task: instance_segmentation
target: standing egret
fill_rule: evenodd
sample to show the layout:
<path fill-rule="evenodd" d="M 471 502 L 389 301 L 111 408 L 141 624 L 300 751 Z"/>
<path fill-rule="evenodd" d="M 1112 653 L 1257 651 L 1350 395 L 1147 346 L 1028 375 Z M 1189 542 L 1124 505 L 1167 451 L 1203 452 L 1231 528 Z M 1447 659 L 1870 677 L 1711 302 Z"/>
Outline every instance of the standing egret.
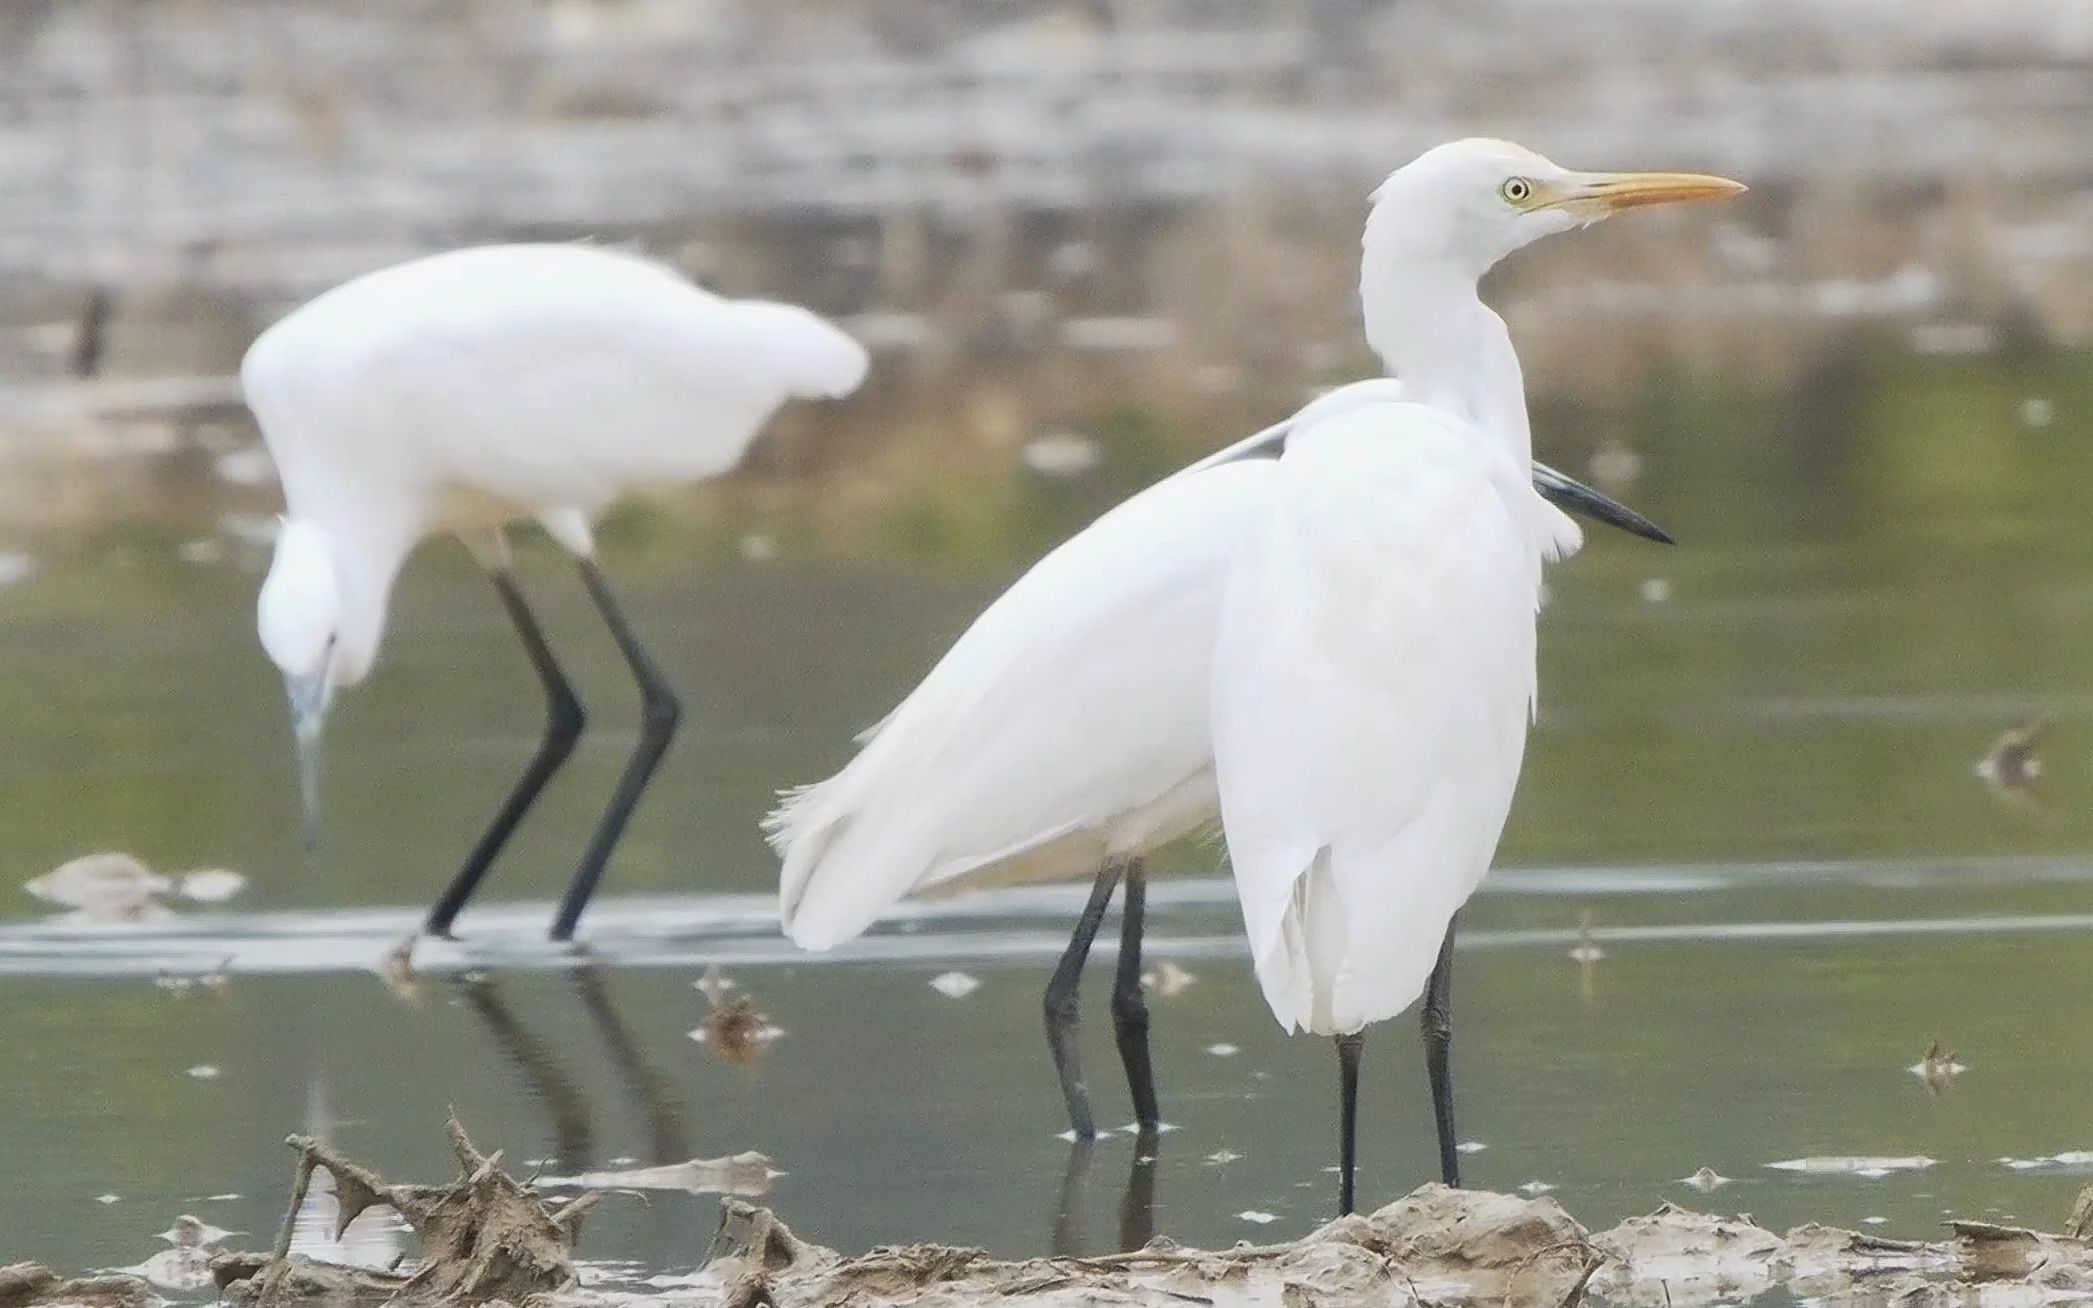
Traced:
<path fill-rule="evenodd" d="M 550 933 L 568 940 L 681 715 L 679 700 L 636 636 L 595 560 L 591 521 L 623 494 L 710 478 L 731 469 L 771 414 L 790 398 L 843 397 L 858 387 L 869 365 L 866 351 L 851 337 L 798 306 L 720 298 L 643 258 L 587 246 L 514 245 L 457 250 L 382 269 L 328 291 L 263 332 L 242 361 L 242 386 L 280 473 L 288 509 L 258 604 L 259 638 L 284 677 L 295 730 L 309 843 L 316 830 L 322 723 L 336 691 L 364 680 L 379 648 L 394 578 L 419 540 L 440 530 L 460 534 L 486 568 L 544 689 L 548 716 L 540 748 L 426 919 L 429 933 L 443 935 L 583 728 L 584 713 L 515 581 L 504 534 L 509 523 L 532 518 L 578 559 L 581 579 L 639 684 L 643 711 L 639 741 L 572 879 Z"/>
<path fill-rule="evenodd" d="M 1214 769 L 1224 830 L 1257 978 L 1280 1024 L 1335 1037 L 1340 1067 L 1340 1209 L 1353 1209 L 1358 1067 L 1364 1028 L 1426 996 L 1423 1021 L 1444 1172 L 1454 1173 L 1448 992 L 1454 915 L 1487 873 L 1514 792 L 1536 695 L 1536 622 L 1544 561 L 1572 554 L 1582 541 L 1577 526 L 1535 492 L 1522 371 L 1503 321 L 1479 299 L 1477 281 L 1504 256 L 1544 236 L 1575 229 L 1629 207 L 1734 195 L 1740 184 L 1702 175 L 1576 173 L 1503 141 L 1464 141 L 1433 149 L 1391 175 L 1376 192 L 1363 243 L 1362 292 L 1369 343 L 1404 385 L 1400 399 L 1362 404 L 1292 432 L 1257 517 L 1239 534 L 1223 591 L 1211 680 Z"/>
<path fill-rule="evenodd" d="M 1139 1126 L 1158 1125 L 1140 974 L 1146 855 L 1214 819 L 1209 676 L 1227 561 L 1237 537 L 1264 510 L 1288 433 L 1332 414 L 1402 394 L 1401 382 L 1377 378 L 1341 387 L 1289 418 L 1139 493 L 1045 556 L 982 613 L 906 700 L 862 738 L 859 754 L 834 777 L 788 794 L 765 824 L 783 863 L 780 888 L 782 924 L 796 944 L 820 951 L 858 935 L 901 896 L 964 877 L 1039 878 L 1095 873 L 1092 891 L 1043 999 L 1048 1042 L 1074 1135 L 1097 1133 L 1076 1047 L 1077 990 L 1081 969 L 1119 882 L 1127 883 L 1111 1012 Z M 1554 470 L 1535 464 L 1534 483 L 1575 510 L 1652 539 L 1669 540 L 1647 520 Z M 1367 293 L 1371 305 L 1400 289 L 1375 287 Z"/>

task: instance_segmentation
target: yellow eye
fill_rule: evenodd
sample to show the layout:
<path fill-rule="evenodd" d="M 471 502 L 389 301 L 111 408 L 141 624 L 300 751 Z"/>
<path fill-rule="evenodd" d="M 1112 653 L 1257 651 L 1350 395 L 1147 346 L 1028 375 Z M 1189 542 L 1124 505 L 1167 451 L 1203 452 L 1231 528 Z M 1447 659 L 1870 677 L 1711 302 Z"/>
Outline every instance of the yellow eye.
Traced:
<path fill-rule="evenodd" d="M 1514 177 L 1505 182 L 1501 188 L 1501 194 L 1509 203 L 1522 204 L 1532 196 L 1532 185 L 1526 178 Z"/>

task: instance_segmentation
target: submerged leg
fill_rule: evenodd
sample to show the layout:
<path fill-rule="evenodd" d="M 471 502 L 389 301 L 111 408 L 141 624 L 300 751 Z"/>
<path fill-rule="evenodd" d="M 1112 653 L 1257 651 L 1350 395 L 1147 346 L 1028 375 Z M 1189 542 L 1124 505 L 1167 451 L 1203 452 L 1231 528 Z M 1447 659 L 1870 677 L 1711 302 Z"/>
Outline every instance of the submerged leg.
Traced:
<path fill-rule="evenodd" d="M 1350 1214 L 1354 1208 L 1356 1144 L 1356 1116 L 1359 1069 L 1364 1036 L 1362 1031 L 1334 1037 L 1340 1065 L 1340 1216 Z"/>
<path fill-rule="evenodd" d="M 1420 1018 L 1444 1184 L 1453 1187 L 1460 1187 L 1458 1155 L 1449 1059 L 1452 1030 L 1450 987 L 1456 925 L 1450 921 L 1428 986 Z"/>
<path fill-rule="evenodd" d="M 1160 1124 L 1149 1045 L 1149 1013 L 1142 985 L 1142 941 L 1145 922 L 1145 868 L 1142 860 L 1136 857 L 1125 864 L 1125 886 L 1122 902 L 1121 937 L 1112 1002 L 1116 1042 L 1133 1101 L 1136 1125 L 1144 1132 L 1153 1132 Z"/>
<path fill-rule="evenodd" d="M 584 726 L 585 714 L 511 573 L 505 567 L 491 570 L 489 574 L 543 686 L 548 709 L 545 730 L 538 750 L 457 873 L 430 910 L 423 929 L 430 935 L 449 936 L 456 918 L 539 793 L 569 755 Z"/>
<path fill-rule="evenodd" d="M 1109 860 L 1100 869 L 1089 898 L 1069 942 L 1050 979 L 1044 996 L 1043 1009 L 1049 1047 L 1063 1094 L 1073 1133 L 1078 1140 L 1097 1136 L 1087 1089 L 1080 1070 L 1080 1055 L 1077 1047 L 1078 991 L 1082 968 L 1124 868 L 1118 862 Z"/>
<path fill-rule="evenodd" d="M 554 940 L 571 940 L 580 916 L 593 893 L 611 853 L 671 739 L 682 712 L 680 700 L 635 635 L 600 570 L 590 558 L 582 558 L 579 565 L 584 584 L 629 665 L 642 697 L 640 737 L 561 903 L 550 934 Z"/>

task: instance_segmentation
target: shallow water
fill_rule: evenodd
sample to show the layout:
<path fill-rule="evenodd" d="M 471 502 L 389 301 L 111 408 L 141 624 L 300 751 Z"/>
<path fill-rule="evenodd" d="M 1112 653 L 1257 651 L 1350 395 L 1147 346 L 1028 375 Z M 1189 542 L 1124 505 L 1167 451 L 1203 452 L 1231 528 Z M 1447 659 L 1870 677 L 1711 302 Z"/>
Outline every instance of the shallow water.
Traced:
<path fill-rule="evenodd" d="M 327 843 L 299 853 L 282 704 L 251 635 L 252 571 L 177 563 L 174 541 L 133 534 L 57 552 L 0 595 L 1 857 L 17 885 L 93 849 L 128 849 L 162 870 L 228 866 L 252 878 L 238 899 L 140 926 L 74 926 L 23 894 L 0 929 L 1 1252 L 81 1268 L 137 1264 L 179 1211 L 266 1239 L 280 1215 L 292 1130 L 318 1131 L 402 1180 L 440 1173 L 443 1109 L 455 1104 L 481 1142 L 562 1175 L 761 1150 L 782 1170 L 768 1197 L 805 1235 L 840 1247 L 929 1238 L 1015 1254 L 1109 1247 L 1152 1230 L 1199 1244 L 1299 1233 L 1331 1211 L 1335 1076 L 1324 1044 L 1277 1033 L 1250 983 L 1213 847 L 1174 850 L 1153 893 L 1151 952 L 1196 978 L 1155 1005 L 1155 1053 L 1170 1131 L 1129 1205 L 1134 1141 L 1120 1134 L 1072 1157 L 1039 1032 L 1039 991 L 1081 898 L 1064 886 L 928 905 L 832 958 L 797 956 L 766 923 L 772 866 L 753 825 L 773 787 L 822 775 L 1027 557 L 1128 487 L 1110 481 L 1021 496 L 997 539 L 964 555 L 798 553 L 749 563 L 703 520 L 642 516 L 609 533 L 606 559 L 688 701 L 687 729 L 636 820 L 575 956 L 536 939 L 632 737 L 633 695 L 565 565 L 527 549 L 525 579 L 594 714 L 592 733 L 462 923 L 463 943 L 427 946 L 410 996 L 379 971 L 534 745 L 540 705 L 494 599 L 455 548 L 433 548 L 409 570 L 379 675 L 339 705 L 329 757 Z M 1630 496 L 1688 540 L 1672 552 L 1605 538 L 1557 575 L 1544 629 L 1543 708 L 1498 876 L 1468 912 L 1456 988 L 1458 1086 L 1468 1179 L 1499 1189 L 1539 1180 L 1592 1226 L 1667 1200 L 1927 1236 L 1944 1213 L 2054 1222 L 2086 1174 L 1999 1162 L 2093 1148 L 2093 1044 L 2078 1036 L 2093 939 L 2093 852 L 2083 751 L 2093 531 L 2083 510 L 2080 362 L 2047 358 L 1860 372 L 1835 441 L 1791 425 L 1801 401 L 1745 401 L 1717 388 L 1654 396 L 1639 439 L 1649 470 Z M 1433 1173 L 1430 1121 L 1414 1028 L 1404 1020 L 1376 1034 L 1365 1075 L 1365 1195 L 1390 1199 Z M 717 1200 L 659 1191 L 591 1218 L 589 1257 L 674 1270 L 701 1257 Z M 693 984 L 716 962 L 785 1033 L 749 1067 L 689 1038 L 709 1007 Z M 2002 801 L 1972 770 L 2003 728 L 2047 717 L 2040 803 Z M 1103 1008 L 1110 945 L 1099 946 L 1086 1048 L 1102 1121 L 1128 1115 Z M 1769 1169 L 1779 1160 L 1840 1155 L 1928 1156 L 1933 1167 L 1874 1178 Z M 1937 1036 L 1970 1067 L 1938 1096 L 1907 1071 Z M 2010 414 L 2031 386 L 2056 399 L 2045 434 L 2017 432 Z M 1677 1182 L 1704 1165 L 1736 1180 L 1707 1197 Z M 929 984 L 956 970 L 982 983 L 956 999 Z M 1597 962 L 1571 960 L 1588 915 Z"/>

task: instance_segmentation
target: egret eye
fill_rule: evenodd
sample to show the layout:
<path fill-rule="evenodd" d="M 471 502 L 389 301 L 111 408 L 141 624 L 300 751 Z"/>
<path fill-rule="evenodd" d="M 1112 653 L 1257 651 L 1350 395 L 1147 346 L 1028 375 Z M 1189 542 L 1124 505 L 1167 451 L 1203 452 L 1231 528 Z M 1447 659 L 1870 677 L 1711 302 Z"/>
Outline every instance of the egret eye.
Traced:
<path fill-rule="evenodd" d="M 1501 188 L 1502 197 L 1514 204 L 1522 204 L 1532 196 L 1532 185 L 1526 178 L 1514 177 L 1505 182 Z"/>

